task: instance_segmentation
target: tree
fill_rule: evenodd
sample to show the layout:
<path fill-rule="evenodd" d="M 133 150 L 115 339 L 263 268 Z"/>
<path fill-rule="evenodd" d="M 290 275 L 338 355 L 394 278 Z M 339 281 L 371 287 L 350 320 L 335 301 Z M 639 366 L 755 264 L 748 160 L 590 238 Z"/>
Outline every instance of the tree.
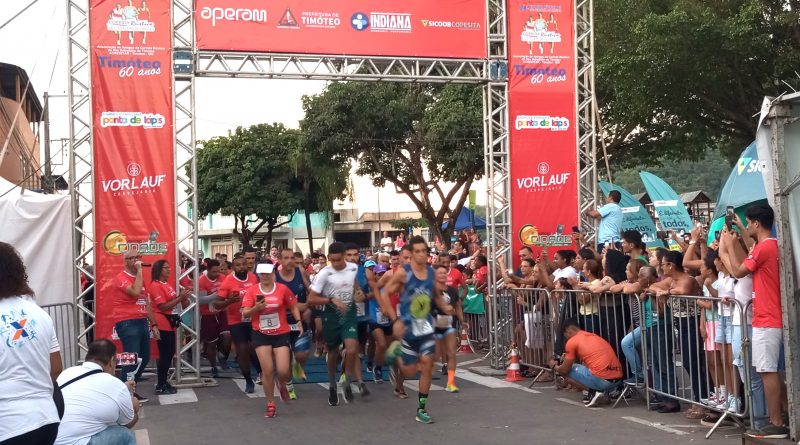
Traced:
<path fill-rule="evenodd" d="M 395 220 L 390 220 L 389 223 L 391 227 L 402 230 L 408 234 L 414 228 L 419 228 L 428 227 L 428 224 L 426 220 L 421 218 L 420 219 L 408 217 Z"/>
<path fill-rule="evenodd" d="M 273 231 L 289 222 L 301 203 L 297 189 L 292 187 L 294 176 L 289 164 L 289 156 L 297 147 L 299 140 L 298 133 L 287 130 L 282 124 L 260 124 L 246 128 L 239 127 L 227 136 L 213 138 L 204 142 L 197 152 L 197 182 L 198 206 L 201 215 L 220 213 L 233 216 L 235 220 L 234 232 L 245 247 L 251 245 L 260 229 L 266 226 L 266 231 L 256 242 L 256 246 L 271 245 Z M 288 216 L 287 220 L 279 222 L 281 216 Z"/>
<path fill-rule="evenodd" d="M 755 137 L 756 121 L 754 117 L 765 95 L 775 96 L 800 86 L 796 68 L 800 63 L 800 0 L 605 0 L 595 2 L 597 96 L 604 132 L 602 137 L 613 163 L 619 166 L 648 165 L 666 160 L 699 160 L 709 146 L 718 149 L 732 162 Z"/>
<path fill-rule="evenodd" d="M 333 210 L 333 201 L 340 199 L 344 199 L 353 193 L 349 186 L 349 165 L 335 162 L 330 158 L 321 155 L 319 150 L 307 143 L 306 139 L 301 136 L 301 143 L 290 153 L 289 162 L 301 193 L 301 208 L 304 212 L 309 245 L 309 250 L 313 251 L 313 232 L 311 222 L 311 214 L 315 212 L 328 213 Z"/>
<path fill-rule="evenodd" d="M 303 106 L 306 113 L 301 128 L 310 145 L 318 148 L 323 156 L 345 165 L 355 162 L 358 174 L 370 177 L 374 186 L 383 186 L 387 181 L 411 199 L 436 236 L 449 242 L 449 233 L 457 216 L 456 209 L 463 207 L 473 181 L 481 177 L 484 170 L 483 157 L 482 96 L 479 87 L 462 85 L 430 86 L 416 84 L 348 82 L 331 84 L 319 95 L 303 97 Z M 432 200 L 434 196 L 443 204 L 436 208 Z M 447 231 L 440 229 L 445 221 L 451 222 Z M 446 181 L 452 185 L 449 190 L 441 184 Z"/>

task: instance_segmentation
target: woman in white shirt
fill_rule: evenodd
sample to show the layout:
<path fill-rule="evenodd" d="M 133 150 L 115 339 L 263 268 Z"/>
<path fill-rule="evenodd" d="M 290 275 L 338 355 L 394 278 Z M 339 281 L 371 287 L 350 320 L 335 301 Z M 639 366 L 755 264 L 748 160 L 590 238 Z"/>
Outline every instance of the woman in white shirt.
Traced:
<path fill-rule="evenodd" d="M 11 244 L 0 242 L 0 445 L 26 445 L 35 444 L 52 445 L 57 437 L 59 416 L 53 397 L 53 382 L 62 369 L 60 350 L 52 320 L 49 315 L 32 300 L 34 294 L 27 281 L 28 277 L 22 259 Z"/>

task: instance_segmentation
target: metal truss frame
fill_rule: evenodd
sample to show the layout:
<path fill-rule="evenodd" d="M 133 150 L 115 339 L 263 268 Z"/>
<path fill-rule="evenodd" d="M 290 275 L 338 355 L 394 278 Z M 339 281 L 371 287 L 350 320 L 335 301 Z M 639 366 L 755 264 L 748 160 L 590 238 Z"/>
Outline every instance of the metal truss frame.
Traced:
<path fill-rule="evenodd" d="M 576 16 L 575 31 L 577 94 L 577 136 L 578 144 L 577 149 L 579 176 L 579 189 L 578 198 L 579 224 L 586 236 L 588 242 L 596 238 L 597 220 L 586 215 L 586 210 L 595 208 L 598 203 L 598 181 L 596 163 L 597 135 L 596 127 L 597 107 L 595 98 L 593 0 L 575 0 L 575 12 Z"/>

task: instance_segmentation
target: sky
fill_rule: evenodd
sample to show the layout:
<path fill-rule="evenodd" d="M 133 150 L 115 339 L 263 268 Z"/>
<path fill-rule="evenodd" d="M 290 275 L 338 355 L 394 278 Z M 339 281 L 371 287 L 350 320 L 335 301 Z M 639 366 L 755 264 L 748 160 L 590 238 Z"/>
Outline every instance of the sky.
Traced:
<path fill-rule="evenodd" d="M 66 0 L 40 0 L 0 30 L 0 62 L 15 64 L 26 70 L 40 101 L 45 90 L 50 93 L 51 142 L 68 137 L 68 102 L 65 96 L 68 82 L 66 42 Z M 295 129 L 303 115 L 301 101 L 303 95 L 320 93 L 325 87 L 325 81 L 265 79 L 223 79 L 197 78 L 196 83 L 196 128 L 198 140 L 227 134 L 228 130 L 260 123 L 280 122 Z M 353 176 L 352 180 L 356 192 L 353 202 L 344 202 L 343 208 L 358 208 L 360 212 L 382 212 L 416 210 L 410 199 L 396 193 L 393 187 L 385 187 L 379 191 L 365 178 Z M 31 0 L 0 0 L 0 26 L 31 2 Z M 53 173 L 66 175 L 68 167 L 67 154 L 59 142 L 52 142 Z M 472 186 L 478 191 L 477 202 L 482 206 L 485 202 L 485 181 L 480 181 Z M 380 208 L 378 208 L 378 193 L 380 193 Z"/>

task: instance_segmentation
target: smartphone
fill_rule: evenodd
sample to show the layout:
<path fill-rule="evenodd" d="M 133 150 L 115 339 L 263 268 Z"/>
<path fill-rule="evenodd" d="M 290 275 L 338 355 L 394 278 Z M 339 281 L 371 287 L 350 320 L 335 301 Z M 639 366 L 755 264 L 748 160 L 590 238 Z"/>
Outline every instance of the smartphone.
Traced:
<path fill-rule="evenodd" d="M 137 364 L 138 357 L 138 353 L 121 352 L 123 353 L 117 353 L 116 356 L 117 366 L 131 366 Z"/>
<path fill-rule="evenodd" d="M 656 233 L 656 237 L 660 239 L 667 239 L 668 237 L 668 235 L 666 231 L 657 231 Z"/>
<path fill-rule="evenodd" d="M 563 225 L 565 224 L 558 224 L 556 230 L 556 234 L 563 234 L 565 226 Z"/>
<path fill-rule="evenodd" d="M 257 295 L 256 297 L 256 301 L 259 302 L 259 303 L 264 301 L 265 297 L 264 295 Z"/>
<path fill-rule="evenodd" d="M 721 232 L 721 231 L 717 230 L 719 231 L 715 231 L 715 240 L 718 241 L 720 240 Z"/>
<path fill-rule="evenodd" d="M 730 232 L 732 230 L 734 215 L 734 207 L 732 206 L 727 206 L 726 211 L 725 220 L 725 224 Z"/>
<path fill-rule="evenodd" d="M 580 233 L 580 229 L 579 226 L 573 226 L 572 228 L 572 232 L 575 233 Z"/>
<path fill-rule="evenodd" d="M 677 233 L 678 235 L 682 237 L 686 234 L 684 229 L 680 229 Z"/>

